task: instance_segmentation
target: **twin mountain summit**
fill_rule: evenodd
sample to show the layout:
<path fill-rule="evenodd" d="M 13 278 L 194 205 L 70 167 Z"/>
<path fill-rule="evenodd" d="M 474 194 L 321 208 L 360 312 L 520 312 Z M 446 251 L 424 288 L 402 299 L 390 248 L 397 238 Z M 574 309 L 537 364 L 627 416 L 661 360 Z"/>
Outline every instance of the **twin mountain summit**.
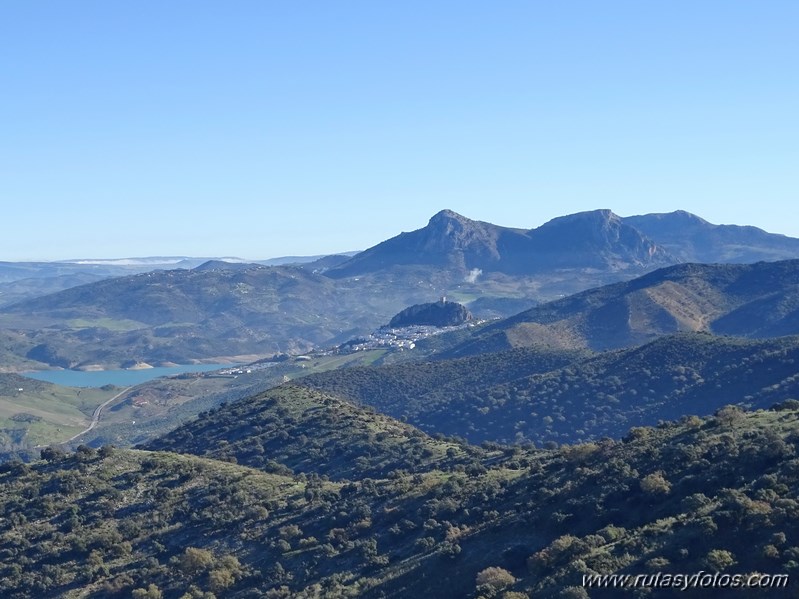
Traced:
<path fill-rule="evenodd" d="M 401 234 L 356 254 L 248 263 L 186 258 L 34 264 L 0 263 L 0 552 L 0 597 L 271 598 L 414 597 L 488 599 L 628 597 L 796 597 L 799 560 L 799 240 L 750 227 L 712 224 L 685 211 L 622 218 L 605 209 L 565 216 L 533 229 L 499 227 L 443 210 L 419 230 Z M 94 370 L 204 362 L 231 362 L 227 370 L 156 380 L 130 388 L 73 389 L 26 378 L 18 372 L 56 368 Z"/>
<path fill-rule="evenodd" d="M 557 218 L 537 228 L 528 230 L 503 227 L 468 219 L 450 210 L 443 210 L 431 218 L 426 228 L 399 235 L 361 253 L 331 271 L 330 276 L 341 277 L 368 273 L 400 265 L 428 265 L 432 267 L 456 267 L 515 275 L 529 275 L 567 269 L 621 270 L 635 268 L 651 269 L 681 262 L 728 263 L 795 258 L 799 255 L 799 240 L 767 233 L 757 228 L 726 225 L 713 225 L 685 211 L 622 218 L 607 210 L 597 210 Z"/>

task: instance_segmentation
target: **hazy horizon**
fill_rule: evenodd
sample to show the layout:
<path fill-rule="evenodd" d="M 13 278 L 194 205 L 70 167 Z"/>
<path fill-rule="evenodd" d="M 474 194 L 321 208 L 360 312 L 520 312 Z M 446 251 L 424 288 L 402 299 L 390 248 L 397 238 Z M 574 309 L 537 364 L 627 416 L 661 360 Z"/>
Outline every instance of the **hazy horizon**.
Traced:
<path fill-rule="evenodd" d="M 293 258 L 324 257 L 322 256 L 349 254 L 360 252 L 380 243 L 401 233 L 422 228 L 427 225 L 427 221 L 412 229 L 405 231 L 397 231 L 367 247 L 358 249 L 338 250 L 316 253 L 288 253 L 265 256 L 237 256 L 229 254 L 212 255 L 207 253 L 193 254 L 180 253 L 172 255 L 139 253 L 135 255 L 117 256 L 105 256 L 97 255 L 63 258 L 22 259 L 16 260 L 6 259 L 0 256 L 0 262 L 48 262 L 91 263 L 95 261 L 99 264 L 117 263 L 141 261 L 152 261 L 159 258 L 177 263 L 182 259 L 209 259 L 246 262 L 253 261 L 264 261 Z M 522 228 L 510 223 L 490 223 L 495 225 L 513 228 Z M 710 223 L 714 225 L 731 225 L 746 226 L 748 223 Z M 614 213 L 621 217 L 638 216 L 637 214 L 621 215 L 611 209 Z M 541 223 L 529 228 L 535 228 L 546 223 Z M 691 212 L 702 219 L 703 215 Z M 163 265 L 168 262 L 158 262 Z M 470 218 L 467 214 L 461 215 Z M 774 233 L 772 230 L 767 233 Z"/>

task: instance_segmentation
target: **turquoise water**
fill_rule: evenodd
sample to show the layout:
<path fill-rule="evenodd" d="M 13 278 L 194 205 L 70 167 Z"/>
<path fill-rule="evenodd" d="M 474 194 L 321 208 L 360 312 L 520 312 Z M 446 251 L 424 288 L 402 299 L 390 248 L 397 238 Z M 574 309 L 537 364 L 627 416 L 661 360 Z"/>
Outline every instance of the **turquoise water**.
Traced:
<path fill-rule="evenodd" d="M 101 387 L 108 384 L 124 387 L 140 384 L 159 377 L 168 376 L 189 372 L 203 372 L 232 367 L 232 364 L 198 364 L 196 365 L 183 365 L 172 367 L 159 367 L 137 370 L 76 371 L 68 370 L 25 372 L 24 376 L 42 381 L 73 387 Z"/>

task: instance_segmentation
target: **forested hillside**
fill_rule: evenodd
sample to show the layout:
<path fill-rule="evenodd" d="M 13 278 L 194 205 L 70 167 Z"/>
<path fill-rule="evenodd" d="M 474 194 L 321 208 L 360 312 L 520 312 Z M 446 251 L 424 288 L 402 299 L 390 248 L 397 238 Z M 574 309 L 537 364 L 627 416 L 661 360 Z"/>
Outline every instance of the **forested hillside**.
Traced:
<path fill-rule="evenodd" d="M 298 383 L 362 403 L 428 431 L 463 437 L 474 443 L 489 441 L 542 444 L 579 442 L 607 437 L 620 438 L 630 426 L 652 425 L 688 414 L 708 415 L 725 404 L 739 404 L 758 409 L 799 395 L 799 337 L 758 341 L 696 333 L 664 337 L 641 347 L 592 355 L 543 349 L 515 350 L 440 362 L 333 371 L 302 378 Z"/>
<path fill-rule="evenodd" d="M 485 452 L 479 448 L 452 441 L 432 438 L 411 426 L 379 413 L 368 407 L 361 407 L 324 393 L 292 384 L 287 384 L 252 397 L 200 414 L 199 418 L 147 444 L 147 449 L 185 452 L 248 465 L 270 472 L 315 474 L 337 480 L 362 477 L 385 478 L 396 471 L 419 472 L 472 464 L 479 468 Z"/>

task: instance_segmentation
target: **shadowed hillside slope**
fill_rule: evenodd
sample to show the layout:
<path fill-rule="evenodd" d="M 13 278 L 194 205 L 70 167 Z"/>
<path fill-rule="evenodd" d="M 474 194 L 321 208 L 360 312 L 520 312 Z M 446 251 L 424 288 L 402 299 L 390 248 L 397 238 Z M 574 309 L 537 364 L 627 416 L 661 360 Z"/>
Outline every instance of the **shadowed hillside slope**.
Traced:
<path fill-rule="evenodd" d="M 371 406 L 428 431 L 463 437 L 472 442 L 495 441 L 506 443 L 571 443 L 609 437 L 619 438 L 631 426 L 651 425 L 688 414 L 708 415 L 725 404 L 739 404 L 759 409 L 799 395 L 799 336 L 759 341 L 699 334 L 681 334 L 662 338 L 638 348 L 607 352 L 587 357 L 567 352 L 548 353 L 543 349 L 520 350 L 431 363 L 353 369 L 317 374 L 296 382 Z"/>
<path fill-rule="evenodd" d="M 685 264 L 661 269 L 630 281 L 604 286 L 541 305 L 481 329 L 473 338 L 446 352 L 445 357 L 474 354 L 505 348 L 541 344 L 557 347 L 586 347 L 599 350 L 638 345 L 660 336 L 683 331 L 703 331 L 752 337 L 774 337 L 799 333 L 799 259 L 770 263 L 763 262 L 749 265 L 719 265 Z"/>

